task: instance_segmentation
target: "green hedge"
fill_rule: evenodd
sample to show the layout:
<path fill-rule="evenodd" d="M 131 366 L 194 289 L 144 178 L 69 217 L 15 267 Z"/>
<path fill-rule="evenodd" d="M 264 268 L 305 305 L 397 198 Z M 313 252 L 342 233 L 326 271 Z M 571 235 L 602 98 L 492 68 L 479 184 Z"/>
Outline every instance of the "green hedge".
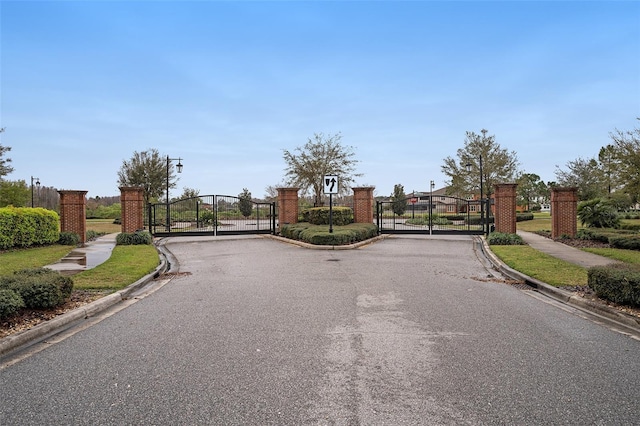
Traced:
<path fill-rule="evenodd" d="M 369 239 L 377 236 L 377 227 L 373 224 L 351 224 L 333 228 L 333 232 L 329 233 L 328 227 L 321 225 L 312 225 L 308 223 L 297 223 L 299 224 L 282 225 L 280 235 L 284 237 L 317 245 L 344 245 L 351 244 Z"/>
<path fill-rule="evenodd" d="M 59 217 L 57 213 L 53 211 L 40 208 L 25 208 L 5 207 L 0 209 L 0 249 L 21 248 L 25 248 L 33 246 L 53 244 L 57 242 L 59 237 Z"/>
<path fill-rule="evenodd" d="M 314 208 L 310 208 L 302 212 L 304 222 L 308 222 L 315 225 L 329 225 L 329 214 L 330 210 L 329 207 L 318 207 Z M 332 207 L 332 223 L 336 226 L 342 226 L 347 225 L 353 222 L 353 212 L 351 208 L 347 207 Z"/>
<path fill-rule="evenodd" d="M 62 276 L 59 272 L 44 268 L 37 268 L 18 271 L 11 275 L 0 277 L 0 290 L 3 290 L 3 296 L 0 300 L 0 312 L 8 313 L 14 311 L 18 306 L 36 309 L 43 309 L 55 307 L 62 304 L 68 299 L 72 292 L 73 288 L 73 282 L 70 277 Z M 11 295 L 12 291 L 15 295 Z"/>
<path fill-rule="evenodd" d="M 640 306 L 640 266 L 627 264 L 612 264 L 612 265 L 593 267 L 588 270 L 588 286 L 594 290 L 598 296 L 616 303 Z"/>
<path fill-rule="evenodd" d="M 523 239 L 519 235 L 510 233 L 492 232 L 487 237 L 487 243 L 490 245 L 523 245 L 524 243 Z"/>
<path fill-rule="evenodd" d="M 516 220 L 517 222 L 533 220 L 534 218 L 534 214 L 532 213 L 517 213 L 516 216 Z"/>
<path fill-rule="evenodd" d="M 151 245 L 153 242 L 153 238 L 151 234 L 147 231 L 139 231 L 141 232 L 127 233 L 119 233 L 116 237 L 116 245 Z"/>
<path fill-rule="evenodd" d="M 609 237 L 609 243 L 613 248 L 633 250 L 640 250 L 640 236 L 622 236 L 618 237 Z"/>

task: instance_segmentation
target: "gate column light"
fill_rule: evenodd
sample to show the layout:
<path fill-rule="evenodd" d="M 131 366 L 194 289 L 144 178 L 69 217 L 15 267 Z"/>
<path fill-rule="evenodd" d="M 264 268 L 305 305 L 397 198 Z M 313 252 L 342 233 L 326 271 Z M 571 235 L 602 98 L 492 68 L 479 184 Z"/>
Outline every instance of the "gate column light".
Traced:
<path fill-rule="evenodd" d="M 178 161 L 178 164 L 176 166 L 178 173 L 182 173 L 183 166 L 181 163 L 181 158 L 170 158 L 167 154 L 166 161 L 166 201 L 167 205 L 166 206 L 166 231 L 170 232 L 170 220 L 169 187 L 170 169 L 171 161 Z"/>
<path fill-rule="evenodd" d="M 34 205 L 34 179 L 36 180 L 35 185 L 39 188 L 41 184 L 39 178 L 31 176 L 31 206 L 33 209 Z"/>

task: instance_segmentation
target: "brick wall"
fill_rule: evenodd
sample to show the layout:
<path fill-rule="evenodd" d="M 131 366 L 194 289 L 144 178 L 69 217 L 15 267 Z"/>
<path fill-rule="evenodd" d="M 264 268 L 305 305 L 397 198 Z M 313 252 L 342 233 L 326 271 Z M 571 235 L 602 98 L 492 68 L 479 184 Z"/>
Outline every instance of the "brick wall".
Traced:
<path fill-rule="evenodd" d="M 61 232 L 70 232 L 78 234 L 83 245 L 86 241 L 86 195 L 88 191 L 60 190 L 60 210 Z"/>
<path fill-rule="evenodd" d="M 376 187 L 353 187 L 354 195 L 353 204 L 354 222 L 357 223 L 373 223 L 373 192 Z"/>
<path fill-rule="evenodd" d="M 494 213 L 495 217 L 495 232 L 509 233 L 513 234 L 516 233 L 516 192 L 517 184 L 497 184 L 495 187 L 494 199 L 495 197 L 495 209 Z"/>
<path fill-rule="evenodd" d="M 278 207 L 278 219 L 279 227 L 285 224 L 292 224 L 298 222 L 298 194 L 299 188 L 277 188 L 278 194 L 278 199 L 277 203 Z"/>
<path fill-rule="evenodd" d="M 555 239 L 565 235 L 575 237 L 577 233 L 577 187 L 557 187 L 552 189 L 551 193 L 552 237 Z"/>
<path fill-rule="evenodd" d="M 121 210 L 121 232 L 126 233 L 131 233 L 144 228 L 144 190 L 140 187 L 120 187 L 121 195 L 120 194 Z"/>

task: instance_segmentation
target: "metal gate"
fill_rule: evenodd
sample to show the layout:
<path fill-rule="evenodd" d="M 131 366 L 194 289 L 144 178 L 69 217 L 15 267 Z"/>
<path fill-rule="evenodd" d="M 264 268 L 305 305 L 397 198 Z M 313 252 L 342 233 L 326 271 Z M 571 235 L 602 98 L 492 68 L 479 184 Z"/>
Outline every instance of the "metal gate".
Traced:
<path fill-rule="evenodd" d="M 168 203 L 148 204 L 147 221 L 150 233 L 155 236 L 220 235 L 249 234 L 274 234 L 276 227 L 275 203 L 260 203 L 234 196 L 216 195 L 190 197 Z"/>
<path fill-rule="evenodd" d="M 490 209 L 486 208 L 486 200 L 469 200 L 455 197 L 439 195 L 428 195 L 417 197 L 411 197 L 403 200 L 376 202 L 376 222 L 379 233 L 416 234 L 466 234 L 473 235 L 487 233 L 490 223 L 493 219 L 490 214 Z"/>

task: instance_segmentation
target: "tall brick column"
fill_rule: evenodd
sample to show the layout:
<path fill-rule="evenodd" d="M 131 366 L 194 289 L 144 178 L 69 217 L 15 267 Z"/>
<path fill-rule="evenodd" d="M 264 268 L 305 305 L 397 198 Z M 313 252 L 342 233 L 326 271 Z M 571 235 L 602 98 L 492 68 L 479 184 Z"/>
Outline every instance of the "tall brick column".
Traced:
<path fill-rule="evenodd" d="M 354 194 L 353 203 L 354 223 L 373 223 L 373 192 L 376 187 L 353 187 Z"/>
<path fill-rule="evenodd" d="M 495 232 L 515 234 L 517 218 L 516 213 L 516 192 L 517 184 L 496 184 L 494 196 L 495 200 Z"/>
<path fill-rule="evenodd" d="M 278 199 L 277 203 L 278 207 L 278 228 L 285 224 L 292 224 L 298 222 L 298 194 L 299 188 L 277 188 L 278 194 Z"/>
<path fill-rule="evenodd" d="M 83 245 L 86 241 L 86 199 L 85 197 L 88 191 L 60 190 L 58 192 L 60 196 L 60 210 L 61 232 L 70 232 L 78 234 L 80 238 L 80 241 Z"/>
<path fill-rule="evenodd" d="M 566 235 L 574 238 L 577 233 L 577 187 L 556 187 L 551 190 L 552 234 L 551 235 L 553 239 Z"/>
<path fill-rule="evenodd" d="M 121 207 L 121 233 L 131 233 L 144 228 L 144 189 L 141 187 L 119 187 L 121 193 L 120 197 Z"/>

